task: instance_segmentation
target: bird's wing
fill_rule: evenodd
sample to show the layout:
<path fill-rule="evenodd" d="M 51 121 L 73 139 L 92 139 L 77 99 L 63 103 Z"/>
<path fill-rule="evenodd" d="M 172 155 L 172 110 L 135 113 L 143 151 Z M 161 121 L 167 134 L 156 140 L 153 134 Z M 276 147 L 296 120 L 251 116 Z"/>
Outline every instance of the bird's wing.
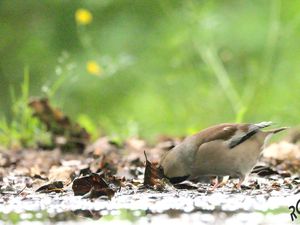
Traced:
<path fill-rule="evenodd" d="M 273 123 L 271 122 L 260 122 L 262 123 L 254 124 L 242 125 L 239 130 L 239 132 L 236 132 L 236 134 L 232 136 L 232 137 L 228 142 L 230 150 L 231 149 L 242 143 L 251 137 L 255 134 L 261 129 L 269 126 Z"/>
<path fill-rule="evenodd" d="M 269 122 L 260 122 L 262 123 L 254 124 L 222 124 L 208 128 L 196 134 L 197 138 L 196 140 L 201 140 L 198 144 L 200 148 L 200 146 L 205 143 L 218 140 L 222 140 L 227 141 L 229 148 L 231 149 L 242 143 L 251 137 L 255 134 L 262 128 L 270 126 L 273 123 Z"/>
<path fill-rule="evenodd" d="M 222 124 L 207 128 L 194 135 L 186 139 L 185 142 L 194 144 L 197 146 L 196 149 L 199 149 L 201 146 L 203 144 L 219 140 L 223 140 L 225 141 L 229 140 L 237 133 L 239 124 L 235 124 L 225 123 L 227 124 Z"/>

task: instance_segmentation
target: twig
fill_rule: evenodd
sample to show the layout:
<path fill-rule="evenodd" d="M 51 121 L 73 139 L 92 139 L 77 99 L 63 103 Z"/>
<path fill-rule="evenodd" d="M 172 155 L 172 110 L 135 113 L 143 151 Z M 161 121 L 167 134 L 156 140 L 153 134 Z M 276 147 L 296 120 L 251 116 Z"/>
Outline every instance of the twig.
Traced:
<path fill-rule="evenodd" d="M 23 188 L 15 195 L 18 196 L 25 190 L 27 186 L 25 184 L 24 188 Z"/>

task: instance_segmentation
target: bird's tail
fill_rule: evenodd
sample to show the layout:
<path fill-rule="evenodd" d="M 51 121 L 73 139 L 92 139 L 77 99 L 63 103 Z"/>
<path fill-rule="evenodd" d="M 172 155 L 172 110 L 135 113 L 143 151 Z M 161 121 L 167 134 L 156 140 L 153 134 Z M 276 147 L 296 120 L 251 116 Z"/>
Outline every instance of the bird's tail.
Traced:
<path fill-rule="evenodd" d="M 264 131 L 270 134 L 273 134 L 278 133 L 289 128 L 290 127 L 281 127 L 283 128 L 278 128 L 266 131 Z"/>
<path fill-rule="evenodd" d="M 272 122 L 270 121 L 266 122 L 263 122 L 255 124 L 254 125 L 259 128 L 261 129 L 267 127 L 271 126 L 272 124 Z M 270 134 L 274 134 L 280 132 L 289 128 L 290 127 L 281 127 L 283 128 L 278 128 L 266 131 L 265 132 Z"/>

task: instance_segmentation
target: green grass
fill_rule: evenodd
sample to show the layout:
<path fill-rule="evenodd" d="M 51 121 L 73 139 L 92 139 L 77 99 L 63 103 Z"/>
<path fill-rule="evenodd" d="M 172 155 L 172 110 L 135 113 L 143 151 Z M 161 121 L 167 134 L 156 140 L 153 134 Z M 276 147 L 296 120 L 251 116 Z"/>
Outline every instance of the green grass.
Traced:
<path fill-rule="evenodd" d="M 109 135 L 117 139 L 124 139 L 130 136 L 138 136 L 154 141 L 158 135 L 186 135 L 211 125 L 224 122 L 247 122 L 274 121 L 280 126 L 293 126 L 299 124 L 300 94 L 298 90 L 300 85 L 300 48 L 299 43 L 300 31 L 299 2 L 278 0 L 254 1 L 200 1 L 192 0 L 184 2 L 178 0 L 170 1 L 148 1 L 144 0 L 136 1 L 122 0 L 98 2 L 92 1 L 71 3 L 67 1 L 62 3 L 45 0 L 46 7 L 34 2 L 13 4 L 15 2 L 6 0 L 0 10 L 0 14 L 6 22 L 1 22 L 0 31 L 2 38 L 0 45 L 0 104 L 1 112 L 7 116 L 7 121 L 12 121 L 14 116 L 9 110 L 14 105 L 14 101 L 9 102 L 9 86 L 13 86 L 17 96 L 23 95 L 18 88 L 21 82 L 23 65 L 30 65 L 31 70 L 29 95 L 38 96 L 42 93 L 51 97 L 52 102 L 73 119 L 85 124 L 94 135 Z M 93 15 L 93 22 L 86 26 L 78 26 L 73 18 L 78 7 L 88 9 Z M 93 76 L 86 71 L 86 63 L 91 60 L 96 61 L 103 69 L 103 76 Z M 18 15 L 31 14 L 21 20 Z"/>
<path fill-rule="evenodd" d="M 27 67 L 24 71 L 24 78 L 23 82 L 21 86 L 21 95 L 16 97 L 14 89 L 11 89 L 11 102 L 12 100 L 11 110 L 12 120 L 9 120 L 4 117 L 1 118 L 0 123 L 0 145 L 4 147 L 12 148 L 31 147 L 36 146 L 39 141 L 46 141 L 48 137 L 42 124 L 34 117 L 33 117 L 31 109 L 28 107 L 29 97 L 30 99 L 29 93 L 30 81 L 29 70 Z"/>

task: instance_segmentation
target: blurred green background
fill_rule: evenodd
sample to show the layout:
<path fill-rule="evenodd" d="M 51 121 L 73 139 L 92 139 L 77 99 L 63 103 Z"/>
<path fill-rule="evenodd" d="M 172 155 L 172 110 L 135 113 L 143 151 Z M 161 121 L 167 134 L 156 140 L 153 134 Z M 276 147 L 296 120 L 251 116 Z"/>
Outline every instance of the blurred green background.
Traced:
<path fill-rule="evenodd" d="M 299 123 L 300 95 L 300 1 L 261 0 L 247 1 L 188 0 L 184 1 L 170 0 L 45 0 L 41 1 L 25 0 L 0 0 L 0 116 L 12 119 L 10 108 L 12 102 L 9 89 L 14 89 L 17 95 L 21 94 L 20 87 L 23 81 L 24 68 L 28 67 L 30 74 L 30 96 L 50 96 L 53 103 L 74 119 L 95 129 L 101 129 L 102 134 L 129 136 L 139 136 L 152 140 L 160 134 L 175 135 L 185 135 L 215 123 L 240 121 L 247 122 L 273 121 L 281 125 L 295 125 Z M 75 20 L 79 9 L 87 10 Z M 90 62 L 92 68 L 86 69 Z"/>

